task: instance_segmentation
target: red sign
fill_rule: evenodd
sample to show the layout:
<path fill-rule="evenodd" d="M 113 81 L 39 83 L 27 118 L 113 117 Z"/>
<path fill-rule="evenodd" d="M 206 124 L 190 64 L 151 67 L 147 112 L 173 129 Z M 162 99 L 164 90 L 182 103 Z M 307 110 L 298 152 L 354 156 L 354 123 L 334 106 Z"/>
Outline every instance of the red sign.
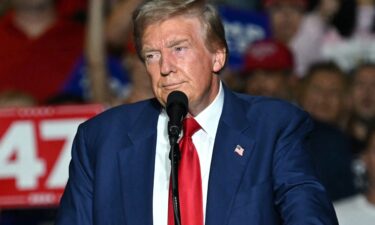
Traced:
<path fill-rule="evenodd" d="M 37 107 L 31 108 L 18 108 L 0 109 L 0 208 L 28 207 L 43 206 L 56 206 L 59 202 L 68 178 L 68 168 L 71 156 L 71 147 L 78 125 L 93 116 L 104 110 L 103 106 L 97 105 L 83 105 L 78 106 Z"/>

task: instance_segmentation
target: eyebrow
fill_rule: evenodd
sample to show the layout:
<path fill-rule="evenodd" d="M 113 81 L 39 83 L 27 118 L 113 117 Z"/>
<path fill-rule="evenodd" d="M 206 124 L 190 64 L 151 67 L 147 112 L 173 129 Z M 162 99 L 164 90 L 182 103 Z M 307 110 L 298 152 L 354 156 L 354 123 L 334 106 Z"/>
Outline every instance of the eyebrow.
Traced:
<path fill-rule="evenodd" d="M 145 46 L 147 47 L 144 47 L 141 51 L 141 53 L 142 55 L 148 52 L 152 52 L 159 51 L 154 48 L 150 47 Z"/>
<path fill-rule="evenodd" d="M 171 48 L 181 44 L 184 43 L 189 43 L 188 39 L 182 39 L 180 40 L 173 40 L 167 43 L 167 48 Z"/>
<path fill-rule="evenodd" d="M 182 39 L 178 40 L 173 40 L 169 41 L 166 45 L 167 48 L 172 48 L 183 43 L 189 43 L 189 40 L 187 39 Z M 150 46 L 144 46 L 144 47 L 141 52 L 142 55 L 148 52 L 159 52 L 159 50 Z"/>

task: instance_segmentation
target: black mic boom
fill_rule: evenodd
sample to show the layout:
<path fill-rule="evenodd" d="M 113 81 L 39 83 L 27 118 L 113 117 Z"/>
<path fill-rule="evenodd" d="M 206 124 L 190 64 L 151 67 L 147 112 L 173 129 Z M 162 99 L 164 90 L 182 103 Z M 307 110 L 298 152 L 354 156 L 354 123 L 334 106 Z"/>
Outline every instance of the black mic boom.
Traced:
<path fill-rule="evenodd" d="M 186 115 L 188 110 L 188 99 L 186 95 L 182 92 L 180 91 L 173 91 L 168 95 L 167 99 L 166 110 L 169 117 L 168 128 L 168 133 L 171 145 L 176 144 L 181 130 L 181 123 L 183 119 Z"/>

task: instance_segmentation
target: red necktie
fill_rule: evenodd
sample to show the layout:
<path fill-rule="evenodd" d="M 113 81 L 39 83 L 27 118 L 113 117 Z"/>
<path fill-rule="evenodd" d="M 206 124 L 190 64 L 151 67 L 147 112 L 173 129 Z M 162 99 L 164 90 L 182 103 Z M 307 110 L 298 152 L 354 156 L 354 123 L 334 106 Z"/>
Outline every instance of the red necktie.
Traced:
<path fill-rule="evenodd" d="M 202 187 L 199 158 L 196 149 L 192 141 L 192 135 L 201 128 L 194 118 L 187 118 L 183 120 L 183 136 L 179 143 L 181 154 L 181 158 L 178 173 L 178 182 L 180 206 L 181 220 L 181 225 L 203 225 L 203 214 L 202 191 Z M 171 198 L 171 188 L 169 194 L 168 219 L 168 225 L 174 225 L 174 221 L 173 208 Z"/>

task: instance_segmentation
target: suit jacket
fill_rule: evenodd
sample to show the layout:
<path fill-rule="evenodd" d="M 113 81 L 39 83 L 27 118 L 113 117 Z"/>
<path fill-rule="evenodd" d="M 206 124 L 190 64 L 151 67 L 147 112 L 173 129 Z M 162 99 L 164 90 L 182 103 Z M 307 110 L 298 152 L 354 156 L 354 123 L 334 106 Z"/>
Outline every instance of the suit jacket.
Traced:
<path fill-rule="evenodd" d="M 335 213 L 323 187 L 316 178 L 307 151 L 306 136 L 312 128 L 312 123 L 306 113 L 287 103 L 278 100 L 241 95 L 224 88 L 225 95 L 223 111 L 219 122 L 210 169 L 205 225 L 273 225 L 284 224 L 307 225 L 337 224 Z M 128 105 L 124 105 L 111 109 L 80 125 L 72 148 L 72 158 L 69 169 L 69 180 L 62 198 L 56 225 L 152 225 L 152 210 L 153 187 L 155 155 L 157 131 L 157 120 L 162 106 L 154 99 Z M 241 145 L 245 150 L 242 157 L 234 152 L 236 145 Z"/>

